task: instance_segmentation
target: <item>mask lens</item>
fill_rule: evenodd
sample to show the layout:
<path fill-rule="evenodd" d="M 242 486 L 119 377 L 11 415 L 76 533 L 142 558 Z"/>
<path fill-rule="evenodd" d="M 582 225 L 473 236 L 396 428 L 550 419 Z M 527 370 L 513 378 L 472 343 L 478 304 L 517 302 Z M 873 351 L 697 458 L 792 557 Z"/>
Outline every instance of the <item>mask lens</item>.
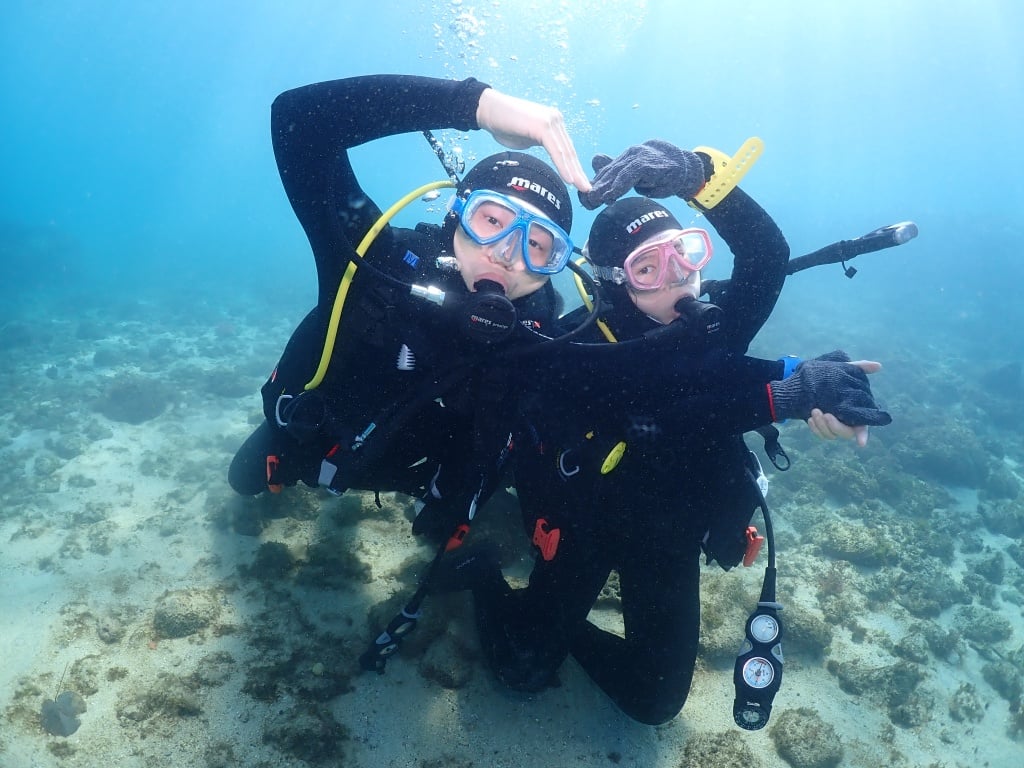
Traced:
<path fill-rule="evenodd" d="M 464 228 L 473 238 L 477 243 L 488 244 L 510 233 L 518 222 L 519 212 L 497 199 L 479 197 L 476 201 L 470 200 L 463 210 L 461 220 Z"/>
<path fill-rule="evenodd" d="M 680 237 L 673 241 L 678 254 L 683 260 L 684 265 L 692 271 L 699 270 L 707 264 L 711 256 L 710 243 L 705 232 L 701 230 L 689 230 L 683 232 Z"/>
<path fill-rule="evenodd" d="M 561 271 L 565 266 L 572 253 L 572 244 L 566 235 L 560 230 L 549 224 L 544 220 L 535 218 L 530 227 L 530 236 L 526 244 L 528 253 L 526 261 L 528 270 L 545 274 L 551 274 Z"/>
<path fill-rule="evenodd" d="M 631 285 L 641 290 L 658 287 L 663 281 L 664 267 L 659 247 L 653 247 L 639 252 L 632 257 L 626 267 L 627 277 Z"/>

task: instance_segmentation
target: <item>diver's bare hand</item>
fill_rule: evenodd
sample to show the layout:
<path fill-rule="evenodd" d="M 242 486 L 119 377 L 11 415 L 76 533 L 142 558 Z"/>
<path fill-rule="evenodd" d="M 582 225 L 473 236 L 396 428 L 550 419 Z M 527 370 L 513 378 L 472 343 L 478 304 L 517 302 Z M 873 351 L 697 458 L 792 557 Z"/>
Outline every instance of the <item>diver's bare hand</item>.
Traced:
<path fill-rule="evenodd" d="M 831 414 L 822 413 L 820 409 L 812 409 L 811 418 L 807 420 L 807 425 L 815 435 L 823 440 L 856 440 L 859 448 L 867 444 L 867 427 L 863 425 L 852 427 L 845 424 Z M 851 365 L 855 366 L 866 374 L 876 374 L 882 370 L 882 364 L 873 360 L 852 360 Z"/>
<path fill-rule="evenodd" d="M 854 439 L 859 447 L 865 447 L 868 441 L 868 427 L 863 425 L 855 426 L 850 426 L 843 423 L 832 414 L 823 413 L 820 409 L 814 408 L 811 412 L 811 416 L 806 422 L 814 435 L 821 439 L 829 440 L 840 439 Z M 850 363 L 859 367 L 867 374 L 877 373 L 882 367 L 879 362 L 874 361 L 858 360 Z"/>
<path fill-rule="evenodd" d="M 806 422 L 813 434 L 823 440 L 848 439 L 854 439 L 861 448 L 867 444 L 868 436 L 868 428 L 864 426 L 853 427 L 844 424 L 833 415 L 824 413 L 819 409 L 813 409 L 810 417 Z"/>
<path fill-rule="evenodd" d="M 476 114 L 478 126 L 492 135 L 497 142 L 511 149 L 521 150 L 534 146 L 541 146 L 546 150 L 563 181 L 584 192 L 590 191 L 591 185 L 566 129 L 563 115 L 558 109 L 508 95 L 489 87 L 481 94 Z"/>

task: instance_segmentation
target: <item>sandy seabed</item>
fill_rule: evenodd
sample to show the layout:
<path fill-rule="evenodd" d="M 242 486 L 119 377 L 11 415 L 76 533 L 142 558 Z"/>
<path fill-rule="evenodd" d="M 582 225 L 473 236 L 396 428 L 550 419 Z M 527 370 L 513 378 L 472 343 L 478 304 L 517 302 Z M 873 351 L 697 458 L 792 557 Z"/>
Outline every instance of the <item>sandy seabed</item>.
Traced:
<path fill-rule="evenodd" d="M 178 314 L 137 306 L 60 315 L 51 311 L 6 322 L 0 335 L 9 374 L 0 450 L 8 475 L 0 494 L 0 579 L 4 594 L 0 657 L 0 765 L 5 768 L 287 766 L 661 766 L 1016 766 L 1021 753 L 1020 672 L 1024 658 L 1024 580 L 1012 537 L 980 524 L 978 490 L 929 482 L 898 493 L 930 493 L 917 509 L 889 506 L 892 489 L 879 479 L 907 434 L 876 431 L 867 450 L 813 444 L 796 424 L 783 429 L 796 467 L 772 483 L 780 552 L 779 596 L 789 623 L 785 676 L 768 729 L 750 734 L 732 725 L 732 662 L 765 565 L 728 572 L 705 567 L 703 652 L 690 697 L 681 716 L 661 727 L 642 726 L 623 716 L 570 659 L 560 671 L 560 685 L 535 696 L 508 692 L 492 679 L 479 656 L 467 595 L 429 599 L 421 625 L 382 675 L 360 672 L 357 658 L 413 589 L 432 552 L 409 532 L 410 502 L 392 495 L 352 494 L 339 498 L 301 487 L 254 501 L 233 496 L 224 479 L 232 453 L 261 418 L 257 390 L 291 328 L 255 331 L 254 319 L 222 310 Z M 528 575 L 530 552 L 518 529 L 514 497 L 503 493 L 489 505 L 472 536 L 497 538 L 511 579 Z M 76 693 L 85 711 L 63 711 L 59 723 L 81 722 L 70 736 L 54 735 L 42 727 L 41 708 L 67 690 Z M 915 544 L 908 531 L 947 530 L 950 519 L 963 519 L 965 531 L 942 552 Z M 828 481 L 851 464 L 873 499 L 837 499 Z M 1020 444 L 991 459 L 1019 483 Z M 596 620 L 614 627 L 618 617 L 613 587 L 594 611 Z M 915 385 L 906 359 L 884 384 L 890 394 Z M 911 573 L 932 581 L 937 600 L 907 598 L 923 590 Z"/>

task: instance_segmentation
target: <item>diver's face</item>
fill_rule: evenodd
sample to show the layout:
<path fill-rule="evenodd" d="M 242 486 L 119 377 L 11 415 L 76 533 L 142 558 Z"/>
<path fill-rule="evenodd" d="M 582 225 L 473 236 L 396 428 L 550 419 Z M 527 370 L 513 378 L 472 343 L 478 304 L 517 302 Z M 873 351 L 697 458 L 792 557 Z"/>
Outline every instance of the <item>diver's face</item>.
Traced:
<path fill-rule="evenodd" d="M 477 244 L 459 226 L 455 232 L 453 247 L 461 275 L 468 289 L 472 291 L 478 281 L 489 280 L 501 285 L 507 298 L 513 300 L 532 294 L 544 285 L 549 278 L 545 275 L 539 275 L 528 271 L 521 257 L 508 258 L 508 249 L 512 248 L 516 254 L 520 252 L 518 239 L 522 234 L 516 229 L 508 235 L 514 242 L 503 240 L 486 245 Z M 494 222 L 494 226 L 501 227 L 503 222 Z"/>
<path fill-rule="evenodd" d="M 676 303 L 682 298 L 687 297 L 697 299 L 700 293 L 701 281 L 700 270 L 678 273 L 675 280 L 667 280 L 663 286 L 655 290 L 645 291 L 638 291 L 631 287 L 627 287 L 629 295 L 637 309 L 663 325 L 667 325 L 681 316 L 675 308 Z"/>

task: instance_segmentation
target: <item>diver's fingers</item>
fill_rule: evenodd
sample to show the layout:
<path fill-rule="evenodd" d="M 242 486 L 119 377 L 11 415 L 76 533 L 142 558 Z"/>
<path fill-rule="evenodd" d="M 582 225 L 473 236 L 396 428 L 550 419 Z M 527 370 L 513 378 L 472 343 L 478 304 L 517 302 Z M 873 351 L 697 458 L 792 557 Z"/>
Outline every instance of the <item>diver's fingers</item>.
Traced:
<path fill-rule="evenodd" d="M 477 109 L 477 123 L 481 129 L 488 131 L 498 143 L 511 149 L 525 149 L 532 146 L 541 146 L 546 150 L 561 178 L 568 184 L 572 184 L 582 191 L 589 191 L 591 186 L 567 131 L 563 115 L 558 109 L 508 95 L 489 87 L 481 94 Z"/>
<path fill-rule="evenodd" d="M 808 422 L 811 427 L 814 434 L 823 439 L 832 440 L 839 438 L 850 438 L 853 436 L 852 429 L 843 424 L 831 414 L 824 413 L 819 409 L 813 409 Z"/>
<path fill-rule="evenodd" d="M 858 447 L 863 447 L 867 445 L 869 434 L 869 427 L 865 425 L 852 428 L 855 434 L 855 439 Z"/>
<path fill-rule="evenodd" d="M 557 125 L 552 125 L 551 138 L 551 147 L 546 140 L 544 145 L 552 159 L 563 181 L 574 186 L 581 192 L 589 192 L 592 188 L 589 178 L 584 170 L 577 152 L 565 126 L 561 113 L 558 113 Z"/>
<path fill-rule="evenodd" d="M 591 185 L 588 177 L 582 166 L 578 154 L 570 137 L 562 114 L 558 109 L 550 108 L 547 113 L 547 124 L 542 127 L 540 134 L 540 142 L 551 158 L 556 169 L 564 182 L 574 186 L 581 191 L 586 192 L 591 191 Z"/>
<path fill-rule="evenodd" d="M 853 361 L 850 364 L 857 366 L 866 374 L 871 374 L 876 373 L 881 370 L 882 366 L 880 362 L 861 360 Z"/>
<path fill-rule="evenodd" d="M 806 423 L 813 434 L 820 439 L 826 439 L 819 431 L 812 419 L 807 419 Z"/>
<path fill-rule="evenodd" d="M 853 426 L 846 425 L 833 415 L 824 413 L 818 409 L 814 409 L 808 421 L 809 426 L 814 434 L 820 438 L 829 440 L 838 439 L 848 439 L 856 441 L 858 447 L 864 447 L 868 441 L 868 427 L 863 425 Z"/>
<path fill-rule="evenodd" d="M 805 421 L 813 434 L 820 439 L 830 440 L 835 438 L 828 429 L 824 418 L 824 414 L 818 409 L 813 409 L 810 417 Z"/>

